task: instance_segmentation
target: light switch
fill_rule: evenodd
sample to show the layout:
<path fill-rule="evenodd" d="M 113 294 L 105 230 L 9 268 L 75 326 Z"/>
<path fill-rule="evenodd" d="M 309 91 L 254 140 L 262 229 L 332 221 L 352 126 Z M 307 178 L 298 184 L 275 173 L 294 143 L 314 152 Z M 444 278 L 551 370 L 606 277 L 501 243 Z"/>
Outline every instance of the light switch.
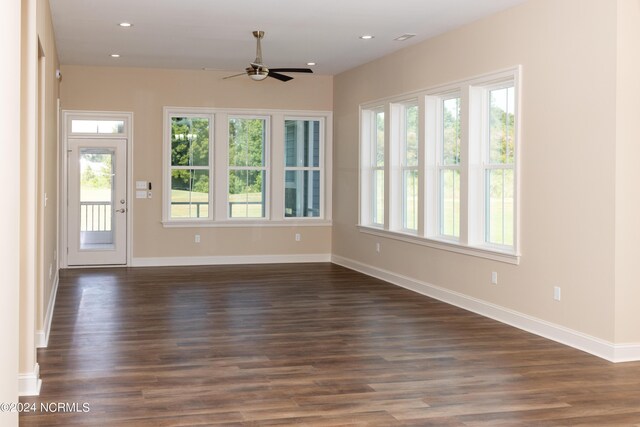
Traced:
<path fill-rule="evenodd" d="M 146 190 L 148 185 L 146 181 L 136 181 L 136 189 L 141 190 Z"/>
<path fill-rule="evenodd" d="M 146 199 L 147 197 L 147 191 L 136 191 L 136 199 Z"/>

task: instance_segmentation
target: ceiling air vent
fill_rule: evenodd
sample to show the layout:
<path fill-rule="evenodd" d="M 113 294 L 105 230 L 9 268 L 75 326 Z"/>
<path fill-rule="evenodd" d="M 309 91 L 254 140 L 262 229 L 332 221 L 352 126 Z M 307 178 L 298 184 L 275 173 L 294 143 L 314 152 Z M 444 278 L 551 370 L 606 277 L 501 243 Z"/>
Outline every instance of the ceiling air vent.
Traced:
<path fill-rule="evenodd" d="M 415 36 L 417 34 L 406 33 L 394 39 L 394 41 L 404 41 Z"/>

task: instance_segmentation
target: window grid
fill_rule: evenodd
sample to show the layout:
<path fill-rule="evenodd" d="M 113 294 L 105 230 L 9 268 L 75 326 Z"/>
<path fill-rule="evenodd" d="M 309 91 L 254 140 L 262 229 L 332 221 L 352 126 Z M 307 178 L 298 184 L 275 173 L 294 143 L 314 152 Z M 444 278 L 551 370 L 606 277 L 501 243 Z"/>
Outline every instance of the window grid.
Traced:
<path fill-rule="evenodd" d="M 427 246 L 456 248 L 456 252 L 473 253 L 486 258 L 503 259 L 507 262 L 518 259 L 517 188 L 517 147 L 518 123 L 517 98 L 520 68 L 515 68 L 441 87 L 435 90 L 415 92 L 403 98 L 396 96 L 369 106 L 362 106 L 361 173 L 361 231 L 411 241 L 422 242 Z M 409 164 L 407 154 L 407 111 L 416 102 L 419 111 L 418 140 L 419 152 L 417 166 Z M 383 165 L 377 162 L 378 142 L 376 125 L 378 113 L 389 110 L 386 133 L 389 137 L 387 150 L 390 156 Z M 409 215 L 413 190 L 409 181 L 415 178 L 418 174 L 417 213 L 418 221 L 413 222 Z M 377 213 L 387 211 L 390 217 L 376 223 Z M 386 179 L 388 187 L 382 188 Z"/>
<path fill-rule="evenodd" d="M 440 105 L 441 116 L 439 146 L 438 181 L 439 193 L 438 201 L 439 211 L 438 216 L 439 234 L 447 238 L 458 239 L 460 235 L 460 184 L 461 118 L 461 97 L 457 95 L 447 98 L 443 98 Z"/>
<path fill-rule="evenodd" d="M 171 184 L 170 193 L 170 219 L 210 219 L 212 214 L 211 203 L 211 161 L 212 117 L 208 115 L 170 115 L 171 136 L 169 177 Z"/>
<path fill-rule="evenodd" d="M 401 175 L 402 201 L 402 228 L 410 232 L 417 232 L 418 228 L 418 206 L 419 202 L 418 191 L 418 151 L 419 138 L 418 121 L 418 113 L 419 111 L 417 103 L 403 105 L 403 113 L 401 117 L 401 159 L 400 163 Z"/>
<path fill-rule="evenodd" d="M 515 144 L 514 122 L 515 118 L 515 90 L 513 84 L 488 88 L 486 105 L 487 113 L 487 130 L 485 148 L 486 161 L 484 165 L 485 193 L 484 201 L 485 207 L 485 242 L 492 245 L 503 246 L 514 246 L 514 228 Z"/>
<path fill-rule="evenodd" d="M 242 116 L 230 116 L 229 120 L 228 191 L 227 198 L 229 219 L 258 218 L 266 218 L 268 170 L 267 160 L 268 144 L 268 118 L 264 117 Z"/>
<path fill-rule="evenodd" d="M 321 212 L 323 188 L 322 164 L 323 140 L 322 135 L 323 121 L 319 119 L 307 119 L 285 118 L 285 195 L 284 206 L 286 218 L 316 218 L 322 216 Z"/>
<path fill-rule="evenodd" d="M 372 189 L 371 222 L 378 226 L 384 226 L 385 219 L 384 215 L 385 209 L 385 183 L 385 132 L 384 125 L 385 115 L 383 110 L 374 111 L 372 123 L 371 140 L 372 145 L 371 174 Z"/>

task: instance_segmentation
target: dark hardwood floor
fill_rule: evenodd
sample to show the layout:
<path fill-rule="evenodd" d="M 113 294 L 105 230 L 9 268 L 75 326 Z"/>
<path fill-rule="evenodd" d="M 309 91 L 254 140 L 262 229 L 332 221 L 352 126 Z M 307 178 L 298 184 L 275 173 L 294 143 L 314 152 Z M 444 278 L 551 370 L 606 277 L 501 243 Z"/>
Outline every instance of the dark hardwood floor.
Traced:
<path fill-rule="evenodd" d="M 38 404 L 38 412 L 21 414 L 21 426 L 170 426 L 213 425 L 398 426 L 481 426 L 640 425 L 640 363 L 613 364 L 587 354 L 329 263 L 288 265 L 66 270 L 62 272 L 48 348 L 38 351 L 43 384 L 40 397 L 21 398 L 21 402 Z M 39 404 L 77 403 L 78 412 L 42 413 Z M 86 402 L 90 412 L 81 412 Z"/>

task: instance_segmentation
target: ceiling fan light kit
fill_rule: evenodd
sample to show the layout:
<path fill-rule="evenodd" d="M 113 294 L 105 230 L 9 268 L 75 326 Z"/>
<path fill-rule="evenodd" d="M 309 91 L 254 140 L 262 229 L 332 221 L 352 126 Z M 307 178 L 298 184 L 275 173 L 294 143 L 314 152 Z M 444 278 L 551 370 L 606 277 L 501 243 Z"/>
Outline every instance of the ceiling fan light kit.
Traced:
<path fill-rule="evenodd" d="M 261 45 L 261 41 L 264 37 L 264 31 L 255 30 L 252 35 L 256 38 L 257 43 L 256 50 L 256 57 L 254 61 L 250 63 L 250 66 L 245 69 L 245 73 L 242 73 L 224 77 L 224 79 L 228 79 L 246 74 L 254 81 L 261 81 L 269 77 L 285 82 L 294 79 L 291 77 L 280 73 L 280 72 L 307 73 L 314 73 L 310 68 L 272 68 L 270 69 L 263 64 Z"/>
<path fill-rule="evenodd" d="M 269 70 L 266 68 L 255 68 L 247 67 L 246 71 L 250 78 L 255 81 L 259 81 L 263 80 L 268 77 Z"/>

